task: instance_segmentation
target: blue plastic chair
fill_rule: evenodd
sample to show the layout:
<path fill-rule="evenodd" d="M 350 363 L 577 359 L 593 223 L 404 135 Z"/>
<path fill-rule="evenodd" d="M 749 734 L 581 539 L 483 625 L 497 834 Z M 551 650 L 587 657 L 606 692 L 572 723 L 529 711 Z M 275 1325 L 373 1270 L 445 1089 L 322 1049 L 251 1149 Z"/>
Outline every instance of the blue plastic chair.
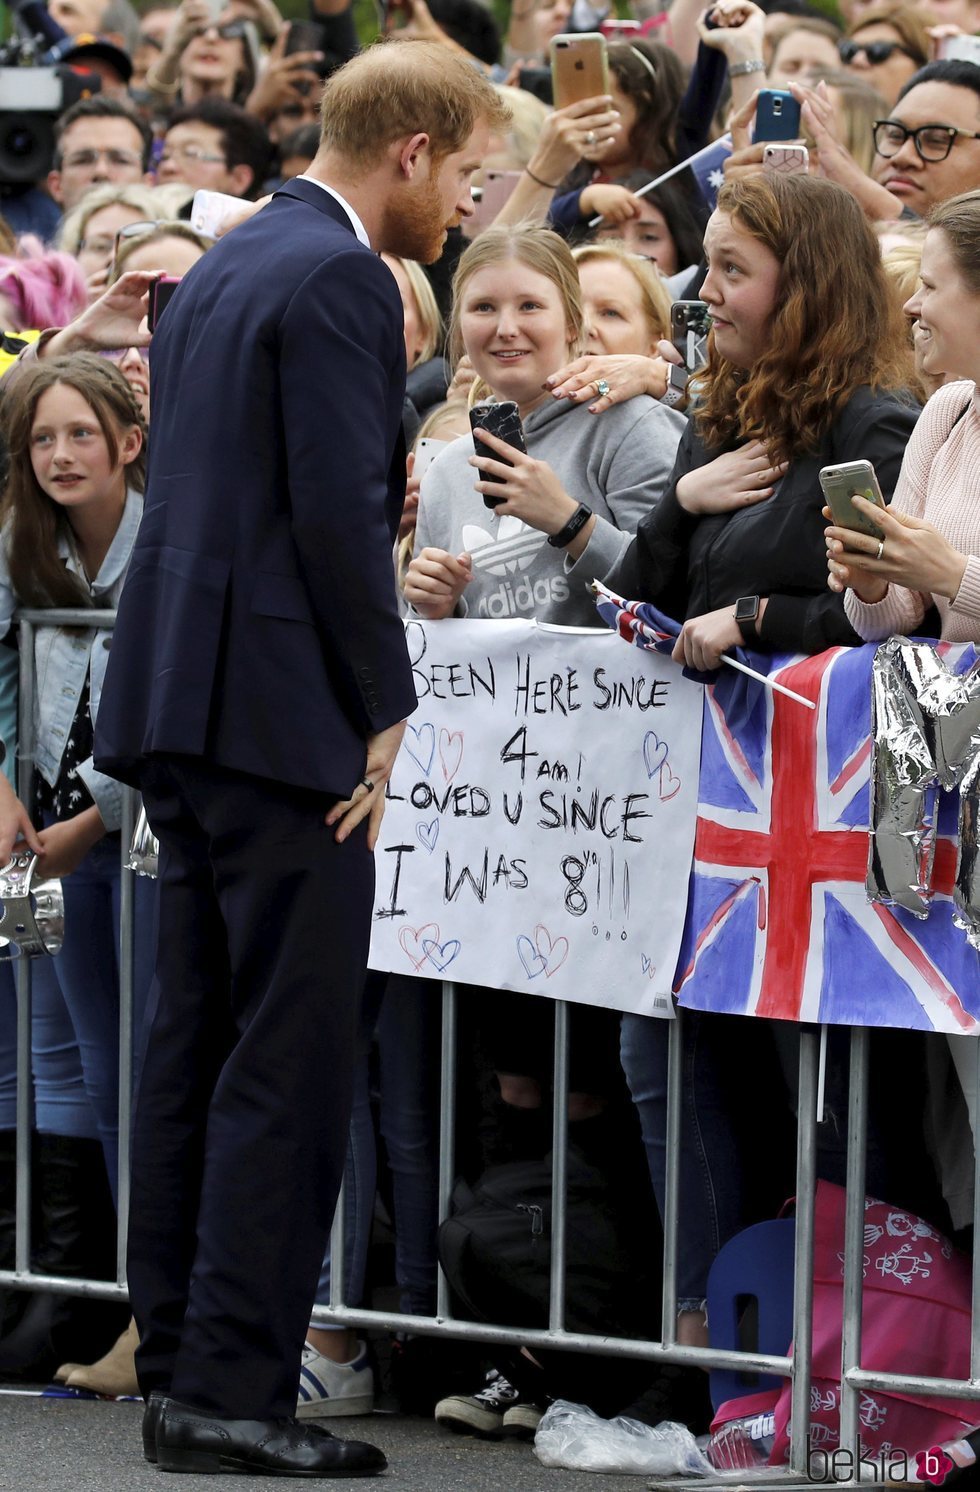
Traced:
<path fill-rule="evenodd" d="M 795 1220 L 790 1218 L 763 1222 L 740 1232 L 723 1246 L 711 1266 L 707 1286 L 707 1309 L 710 1346 L 729 1350 L 751 1350 L 778 1355 L 785 1355 L 792 1339 Z M 783 1386 L 784 1379 L 776 1375 L 718 1369 L 710 1371 L 710 1393 L 715 1409 L 728 1400 Z M 742 1319 L 751 1301 L 756 1303 L 757 1328 L 754 1341 L 746 1341 Z"/>

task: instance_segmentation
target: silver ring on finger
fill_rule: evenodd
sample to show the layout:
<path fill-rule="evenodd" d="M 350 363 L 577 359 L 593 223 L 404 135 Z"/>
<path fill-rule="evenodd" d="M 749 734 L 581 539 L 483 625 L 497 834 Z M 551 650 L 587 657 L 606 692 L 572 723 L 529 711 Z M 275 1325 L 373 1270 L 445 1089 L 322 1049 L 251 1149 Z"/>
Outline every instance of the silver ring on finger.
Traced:
<path fill-rule="evenodd" d="M 584 137 L 585 144 L 590 147 L 594 145 L 597 137 L 595 131 L 589 130 Z"/>
<path fill-rule="evenodd" d="M 879 542 L 877 551 L 874 558 L 879 561 L 883 558 L 885 541 L 883 539 Z"/>

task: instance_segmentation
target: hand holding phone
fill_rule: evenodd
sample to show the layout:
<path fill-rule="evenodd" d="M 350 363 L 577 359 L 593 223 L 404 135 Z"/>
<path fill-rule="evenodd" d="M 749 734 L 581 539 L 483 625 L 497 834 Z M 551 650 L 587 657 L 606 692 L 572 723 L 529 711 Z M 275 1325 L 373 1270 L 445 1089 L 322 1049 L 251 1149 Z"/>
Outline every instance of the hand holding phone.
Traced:
<path fill-rule="evenodd" d="M 498 403 L 489 402 L 477 403 L 471 407 L 469 414 L 471 430 L 484 429 L 525 455 L 527 450 L 518 407 L 514 401 L 502 401 Z M 491 451 L 474 435 L 474 449 L 478 456 L 489 456 L 505 465 L 514 466 L 507 458 Z M 507 499 L 503 491 L 499 496 L 483 493 L 484 506 L 492 509 Z M 481 481 L 503 484 L 504 480 L 482 471 Z"/>
<path fill-rule="evenodd" d="M 854 506 L 853 497 L 861 497 L 883 509 L 886 505 L 872 464 L 865 459 L 841 464 L 823 467 L 819 473 L 820 485 L 835 526 L 862 533 L 879 540 L 883 539 L 883 529 Z"/>

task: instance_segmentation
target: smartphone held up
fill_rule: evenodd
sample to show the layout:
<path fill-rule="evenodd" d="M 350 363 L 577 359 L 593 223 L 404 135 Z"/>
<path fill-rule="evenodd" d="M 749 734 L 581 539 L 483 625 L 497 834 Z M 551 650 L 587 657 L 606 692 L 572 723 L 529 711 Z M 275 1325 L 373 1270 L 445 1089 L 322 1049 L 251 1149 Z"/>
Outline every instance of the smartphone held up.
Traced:
<path fill-rule="evenodd" d="M 669 387 L 677 395 L 685 394 L 690 377 L 708 360 L 707 341 L 711 325 L 708 305 L 703 300 L 675 301 L 671 307 L 671 341 L 683 360 L 681 365 L 672 364 L 669 370 Z"/>
<path fill-rule="evenodd" d="M 180 277 L 163 276 L 151 285 L 149 293 L 149 304 L 147 319 L 147 328 L 150 333 L 154 333 L 157 329 L 161 315 L 170 301 L 180 283 Z"/>
<path fill-rule="evenodd" d="M 524 454 L 527 450 L 518 405 L 512 401 L 474 403 L 469 412 L 470 424 L 474 434 L 474 447 L 477 455 L 483 456 L 492 455 L 494 459 L 506 465 L 514 465 L 505 457 L 493 452 L 475 436 L 476 429 L 483 429 Z M 483 493 L 485 507 L 492 509 L 505 500 L 504 494 L 498 496 Z M 504 480 L 484 472 L 481 479 L 487 482 L 500 482 Z"/>
<path fill-rule="evenodd" d="M 879 540 L 884 538 L 883 530 L 877 524 L 854 506 L 853 497 L 861 497 L 883 510 L 886 505 L 872 463 L 865 459 L 822 467 L 819 472 L 820 486 L 836 526 L 865 534 Z"/>
<path fill-rule="evenodd" d="M 556 35 L 550 41 L 550 53 L 554 106 L 558 109 L 589 99 L 606 95 L 609 91 L 609 79 L 606 38 L 597 31 Z"/>

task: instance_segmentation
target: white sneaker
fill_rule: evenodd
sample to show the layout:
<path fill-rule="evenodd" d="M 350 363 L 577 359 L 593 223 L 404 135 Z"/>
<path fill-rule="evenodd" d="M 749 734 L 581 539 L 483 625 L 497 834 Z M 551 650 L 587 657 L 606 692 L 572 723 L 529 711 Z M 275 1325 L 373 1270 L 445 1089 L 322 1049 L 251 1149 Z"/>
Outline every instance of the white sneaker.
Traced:
<path fill-rule="evenodd" d="M 349 1364 L 339 1364 L 324 1356 L 308 1343 L 303 1348 L 296 1415 L 297 1419 L 342 1416 L 359 1416 L 372 1414 L 374 1406 L 374 1386 L 373 1375 L 364 1342 L 358 1342 L 358 1356 Z"/>

